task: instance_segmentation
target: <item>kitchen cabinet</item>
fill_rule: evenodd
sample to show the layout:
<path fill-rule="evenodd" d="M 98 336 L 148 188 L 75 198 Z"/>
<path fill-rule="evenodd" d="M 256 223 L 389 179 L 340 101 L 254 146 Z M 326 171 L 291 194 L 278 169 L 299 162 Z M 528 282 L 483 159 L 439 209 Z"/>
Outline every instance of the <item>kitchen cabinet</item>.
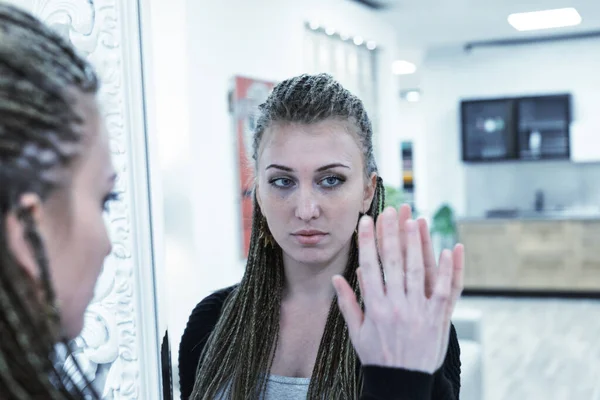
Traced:
<path fill-rule="evenodd" d="M 461 100 L 461 121 L 462 161 L 467 162 L 488 162 L 512 160 L 526 161 L 531 160 L 546 160 L 569 159 L 571 152 L 570 126 L 571 122 L 571 96 L 567 94 L 472 100 Z"/>
<path fill-rule="evenodd" d="M 465 289 L 521 291 L 600 292 L 600 254 L 597 250 L 600 243 L 600 219 L 567 218 L 563 219 L 520 219 L 464 220 L 458 222 L 459 241 L 465 245 Z"/>

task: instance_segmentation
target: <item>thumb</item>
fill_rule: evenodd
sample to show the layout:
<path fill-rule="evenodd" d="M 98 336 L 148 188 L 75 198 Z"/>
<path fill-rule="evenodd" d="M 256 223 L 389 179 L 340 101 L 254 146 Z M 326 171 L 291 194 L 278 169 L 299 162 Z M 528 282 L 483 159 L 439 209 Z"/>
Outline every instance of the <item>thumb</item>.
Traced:
<path fill-rule="evenodd" d="M 358 334 L 363 322 L 363 312 L 357 300 L 354 292 L 346 280 L 341 275 L 337 275 L 332 278 L 333 285 L 337 294 L 338 304 L 342 315 L 347 324 L 351 341 L 356 345 L 355 338 L 358 338 Z"/>

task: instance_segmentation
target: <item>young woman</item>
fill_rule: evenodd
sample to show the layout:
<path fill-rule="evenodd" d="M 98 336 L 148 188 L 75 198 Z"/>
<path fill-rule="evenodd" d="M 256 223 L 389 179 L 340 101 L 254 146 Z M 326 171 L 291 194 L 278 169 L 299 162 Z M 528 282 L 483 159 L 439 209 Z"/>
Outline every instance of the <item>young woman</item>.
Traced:
<path fill-rule="evenodd" d="M 103 211 L 112 195 L 115 173 L 111 163 L 107 135 L 96 103 L 97 79 L 89 64 L 52 30 L 27 13 L 0 2 L 0 400 L 67 399 L 99 398 L 91 388 L 77 388 L 62 368 L 56 365 L 55 345 L 77 336 L 82 329 L 84 312 L 93 295 L 94 287 L 104 260 L 112 249 L 103 218 Z"/>
<path fill-rule="evenodd" d="M 410 219 L 410 208 L 388 209 L 380 216 L 383 206 L 383 188 L 373 154 L 371 123 L 361 101 L 326 74 L 313 76 L 304 75 L 279 83 L 261 109 L 254 138 L 253 155 L 256 179 L 252 237 L 246 272 L 240 284 L 217 292 L 202 301 L 192 313 L 180 345 L 179 366 L 182 398 L 213 400 L 222 398 L 239 399 L 458 399 L 460 384 L 459 346 L 449 318 L 462 288 L 463 248 L 458 245 L 453 252 L 444 251 L 437 270 L 426 223 Z M 377 218 L 377 234 L 372 223 Z"/>

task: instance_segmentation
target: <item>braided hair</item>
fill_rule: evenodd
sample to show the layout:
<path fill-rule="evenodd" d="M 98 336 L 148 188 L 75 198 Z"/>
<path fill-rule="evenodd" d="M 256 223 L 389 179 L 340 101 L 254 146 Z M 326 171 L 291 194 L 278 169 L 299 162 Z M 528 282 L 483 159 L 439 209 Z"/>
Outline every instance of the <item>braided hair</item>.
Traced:
<path fill-rule="evenodd" d="M 259 208 L 255 195 L 251 238 L 246 270 L 240 284 L 227 299 L 218 322 L 202 353 L 192 399 L 213 400 L 220 391 L 227 390 L 233 400 L 258 398 L 264 393 L 278 340 L 280 311 L 284 279 L 282 249 L 271 239 L 266 221 Z M 282 82 L 275 87 L 266 102 L 260 106 L 253 144 L 253 161 L 257 164 L 261 141 L 266 130 L 274 124 L 291 122 L 309 124 L 332 119 L 349 124 L 358 139 L 365 162 L 365 174 L 367 178 L 377 171 L 372 142 L 372 126 L 362 102 L 328 74 L 299 76 Z M 320 344 L 308 391 L 308 399 L 357 399 L 362 386 L 359 361 L 349 338 L 347 327 L 334 298 L 331 303 L 324 332 Z M 354 235 L 344 275 L 360 299 L 356 270 L 358 266 L 358 251 L 356 237 Z M 373 201 L 367 214 L 376 219 L 384 206 L 384 191 L 382 180 L 378 178 Z"/>
<path fill-rule="evenodd" d="M 98 89 L 97 77 L 88 63 L 77 55 L 72 47 L 55 32 L 33 16 L 13 6 L 0 1 L 0 393 L 3 399 L 31 400 L 36 399 L 68 399 L 99 398 L 88 383 L 85 388 L 80 388 L 57 362 L 56 343 L 61 342 L 68 348 L 66 339 L 61 338 L 60 318 L 50 277 L 45 248 L 30 209 L 21 207 L 20 200 L 25 193 L 34 193 L 44 202 L 56 190 L 69 184 L 66 172 L 79 154 L 84 136 L 82 127 L 83 119 L 75 110 L 76 95 L 95 94 Z M 39 296 L 39 289 L 15 258 L 9 248 L 5 221 L 10 213 L 16 215 L 24 227 L 25 237 L 33 252 L 39 271 L 42 296 Z"/>

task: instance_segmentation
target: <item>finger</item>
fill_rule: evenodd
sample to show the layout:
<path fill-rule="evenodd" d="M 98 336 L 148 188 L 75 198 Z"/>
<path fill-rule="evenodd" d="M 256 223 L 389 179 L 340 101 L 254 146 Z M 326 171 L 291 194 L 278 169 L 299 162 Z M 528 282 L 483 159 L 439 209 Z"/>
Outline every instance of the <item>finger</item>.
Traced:
<path fill-rule="evenodd" d="M 443 364 L 447 350 L 451 327 L 451 320 L 455 307 L 462 292 L 463 286 L 464 254 L 464 248 L 462 244 L 457 244 L 454 249 L 451 256 L 452 260 L 452 275 L 450 287 L 450 297 L 447 303 L 444 319 L 444 335 L 441 342 L 439 365 Z"/>
<path fill-rule="evenodd" d="M 461 244 L 457 244 L 454 248 L 452 255 L 452 259 L 453 269 L 451 285 L 451 307 L 449 311 L 448 318 L 451 316 L 455 306 L 462 293 L 464 285 L 464 246 Z"/>
<path fill-rule="evenodd" d="M 453 271 L 453 260 L 451 252 L 445 248 L 440 255 L 440 262 L 436 279 L 436 284 L 431 298 L 433 305 L 434 316 L 444 320 L 444 326 L 446 325 L 445 321 L 448 309 L 451 303 L 451 290 Z"/>
<path fill-rule="evenodd" d="M 436 267 L 437 266 L 431 238 L 428 226 L 426 220 L 420 217 L 417 221 L 418 222 L 422 245 L 425 273 L 425 294 L 427 298 L 430 298 L 435 285 Z"/>
<path fill-rule="evenodd" d="M 356 271 L 359 287 L 360 295 L 364 300 L 365 294 L 364 284 L 362 270 L 359 266 Z"/>
<path fill-rule="evenodd" d="M 358 242 L 359 250 L 359 265 L 361 269 L 363 278 L 363 285 L 364 293 L 363 297 L 366 306 L 372 306 L 383 299 L 384 293 L 382 277 L 380 269 L 375 241 L 374 226 L 372 218 L 364 215 L 359 222 Z"/>
<path fill-rule="evenodd" d="M 378 215 L 375 225 L 376 235 L 376 240 L 377 244 L 378 254 L 381 255 L 383 250 L 382 248 L 383 232 L 383 211 L 382 213 Z"/>
<path fill-rule="evenodd" d="M 417 302 L 424 298 L 425 293 L 424 284 L 425 286 L 424 275 L 425 273 L 421 240 L 417 222 L 413 220 L 406 221 L 405 227 L 407 236 L 407 250 L 406 273 L 406 286 L 408 299 L 412 302 Z"/>
<path fill-rule="evenodd" d="M 341 275 L 337 275 L 332 278 L 332 282 L 336 292 L 338 305 L 341 313 L 348 327 L 349 335 L 352 342 L 358 337 L 358 333 L 362 325 L 364 316 L 354 292 L 346 280 Z"/>
<path fill-rule="evenodd" d="M 382 261 L 384 273 L 386 277 L 386 293 L 394 297 L 399 296 L 405 298 L 404 270 L 402 261 L 400 243 L 400 232 L 398 224 L 398 216 L 396 210 L 390 207 L 385 209 L 380 218 L 380 222 L 382 235 L 381 242 L 381 251 L 380 256 Z"/>
<path fill-rule="evenodd" d="M 400 232 L 401 248 L 402 260 L 405 262 L 407 254 L 406 230 L 405 228 L 406 222 L 412 218 L 412 213 L 410 205 L 404 204 L 398 209 L 399 226 Z"/>

